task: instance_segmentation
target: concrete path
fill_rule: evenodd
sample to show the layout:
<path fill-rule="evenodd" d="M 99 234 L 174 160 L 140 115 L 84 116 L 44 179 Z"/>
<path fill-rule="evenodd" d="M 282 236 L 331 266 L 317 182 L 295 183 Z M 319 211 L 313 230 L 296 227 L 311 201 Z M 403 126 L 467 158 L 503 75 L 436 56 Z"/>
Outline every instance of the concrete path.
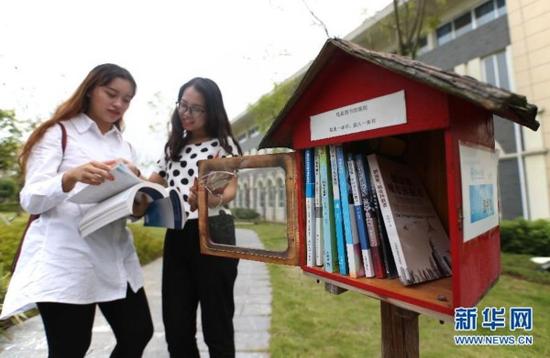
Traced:
<path fill-rule="evenodd" d="M 234 320 L 237 357 L 246 358 L 260 358 L 269 357 L 269 331 L 271 319 L 271 288 L 268 271 L 265 264 L 241 260 L 238 267 L 238 275 L 235 288 L 235 301 L 236 307 Z M 37 316 L 9 329 L 4 336 L 0 336 L 0 358 L 26 358 L 47 357 L 47 345 L 41 319 Z M 162 260 L 158 259 L 144 267 L 145 287 L 154 322 L 154 336 L 146 348 L 143 357 L 160 358 L 169 357 L 166 347 L 161 312 L 161 278 Z M 111 329 L 101 314 L 98 308 L 94 325 L 92 342 L 87 357 L 108 357 L 114 346 L 115 342 Z M 249 230 L 237 229 L 238 245 L 250 247 L 260 247 L 261 245 L 255 233 Z M 208 350 L 203 341 L 199 315 L 197 338 L 202 357 L 208 357 Z"/>

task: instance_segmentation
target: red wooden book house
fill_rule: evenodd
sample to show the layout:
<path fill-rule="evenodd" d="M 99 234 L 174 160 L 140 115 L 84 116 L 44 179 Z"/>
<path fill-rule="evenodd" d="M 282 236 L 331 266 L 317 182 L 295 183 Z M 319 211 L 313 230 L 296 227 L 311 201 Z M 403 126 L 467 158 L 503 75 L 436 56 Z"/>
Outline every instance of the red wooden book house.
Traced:
<path fill-rule="evenodd" d="M 498 222 L 498 198 L 494 198 L 493 211 L 486 215 L 490 220 L 473 219 L 470 198 L 464 172 L 473 168 L 470 159 L 479 155 L 477 164 L 495 163 L 494 114 L 535 130 L 540 126 L 535 119 L 537 109 L 523 97 L 465 77 L 395 55 L 373 52 L 344 40 L 329 39 L 302 79 L 295 92 L 267 132 L 260 144 L 262 148 L 291 148 L 294 152 L 208 160 L 200 163 L 200 175 L 216 170 L 281 167 L 285 170 L 286 188 L 286 211 L 288 246 L 283 252 L 219 244 L 211 241 L 205 202 L 207 193 L 203 185 L 199 187 L 201 244 L 202 253 L 300 266 L 304 273 L 335 287 L 356 291 L 410 311 L 428 314 L 443 320 L 451 320 L 456 307 L 475 306 L 498 279 L 500 271 L 500 236 Z M 402 160 L 418 172 L 448 236 L 452 262 L 452 276 L 411 286 L 403 286 L 398 279 L 354 278 L 324 271 L 322 267 L 306 267 L 306 232 L 303 149 L 332 144 L 349 143 L 372 148 L 384 137 L 395 138 L 406 147 L 400 154 Z"/>

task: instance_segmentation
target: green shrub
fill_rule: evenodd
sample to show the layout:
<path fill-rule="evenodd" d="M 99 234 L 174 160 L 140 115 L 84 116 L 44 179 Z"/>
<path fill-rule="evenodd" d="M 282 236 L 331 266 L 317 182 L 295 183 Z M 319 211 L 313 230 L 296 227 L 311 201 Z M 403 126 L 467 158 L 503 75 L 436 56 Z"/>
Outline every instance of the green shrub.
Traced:
<path fill-rule="evenodd" d="M 21 210 L 18 202 L 7 202 L 3 203 L 0 203 L 0 212 L 20 212 Z"/>
<path fill-rule="evenodd" d="M 17 200 L 17 196 L 19 191 L 19 186 L 16 180 L 12 178 L 0 178 L 0 202 L 7 201 L 13 201 Z"/>
<path fill-rule="evenodd" d="M 530 221 L 523 219 L 516 219 L 514 220 L 503 220 L 500 225 L 501 245 L 501 251 L 506 252 L 520 254 L 525 254 L 537 256 L 550 256 L 550 221 L 539 219 L 541 220 Z"/>
<path fill-rule="evenodd" d="M 163 252 L 163 245 L 165 229 L 159 228 L 144 227 L 142 222 L 137 222 L 139 223 L 130 224 L 129 227 L 133 234 L 136 251 L 142 265 L 146 264 L 161 256 Z"/>
<path fill-rule="evenodd" d="M 242 220 L 254 220 L 260 217 L 260 214 L 255 211 L 255 210 L 247 208 L 232 208 L 231 211 L 235 218 Z"/>

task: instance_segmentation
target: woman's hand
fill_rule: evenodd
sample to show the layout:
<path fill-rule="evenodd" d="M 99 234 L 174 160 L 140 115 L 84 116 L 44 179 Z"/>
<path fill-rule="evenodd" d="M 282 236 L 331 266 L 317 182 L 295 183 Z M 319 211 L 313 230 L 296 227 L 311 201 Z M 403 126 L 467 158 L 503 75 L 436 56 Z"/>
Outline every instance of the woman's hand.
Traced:
<path fill-rule="evenodd" d="M 198 204 L 198 197 L 197 193 L 198 189 L 198 181 L 195 177 L 193 185 L 191 186 L 189 191 L 188 202 L 190 206 L 190 210 L 193 211 L 197 210 Z"/>
<path fill-rule="evenodd" d="M 106 180 L 114 180 L 114 177 L 110 173 L 111 168 L 116 164 L 117 160 L 111 160 L 102 162 L 93 161 L 68 170 L 63 174 L 62 183 L 63 191 L 68 192 L 73 189 L 77 182 L 93 185 L 98 185 L 102 183 Z"/>
<path fill-rule="evenodd" d="M 212 192 L 209 192 L 208 199 L 208 208 L 215 208 L 220 206 L 224 204 L 224 188 L 219 188 Z M 195 177 L 194 185 L 190 187 L 188 202 L 190 206 L 190 211 L 195 211 L 198 207 L 198 181 Z"/>
<path fill-rule="evenodd" d="M 141 172 L 137 167 L 135 164 L 128 160 L 121 158 L 117 161 L 124 163 L 139 179 L 141 176 Z"/>
<path fill-rule="evenodd" d="M 151 201 L 149 200 L 147 195 L 142 193 L 138 193 L 135 198 L 133 204 L 132 215 L 137 218 L 142 217 L 145 213 Z"/>

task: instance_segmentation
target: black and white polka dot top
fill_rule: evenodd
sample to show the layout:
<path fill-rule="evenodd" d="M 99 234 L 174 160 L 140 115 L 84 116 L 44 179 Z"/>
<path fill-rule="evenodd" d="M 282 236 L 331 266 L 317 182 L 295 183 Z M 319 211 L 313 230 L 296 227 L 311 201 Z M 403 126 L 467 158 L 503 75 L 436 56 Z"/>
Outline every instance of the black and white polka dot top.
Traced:
<path fill-rule="evenodd" d="M 238 155 L 238 150 L 231 137 L 226 138 L 233 153 L 228 153 L 220 144 L 219 139 L 213 139 L 198 143 L 186 145 L 178 155 L 179 161 L 165 160 L 164 154 L 157 162 L 155 171 L 166 180 L 168 187 L 176 189 L 182 196 L 184 203 L 184 208 L 188 219 L 198 219 L 198 209 L 190 213 L 190 207 L 188 203 L 189 188 L 193 185 L 194 179 L 198 177 L 198 166 L 197 161 L 202 160 L 216 158 L 221 158 L 233 155 Z M 213 216 L 218 215 L 222 212 L 229 213 L 228 209 L 222 207 L 214 209 L 209 209 L 209 216 Z"/>

